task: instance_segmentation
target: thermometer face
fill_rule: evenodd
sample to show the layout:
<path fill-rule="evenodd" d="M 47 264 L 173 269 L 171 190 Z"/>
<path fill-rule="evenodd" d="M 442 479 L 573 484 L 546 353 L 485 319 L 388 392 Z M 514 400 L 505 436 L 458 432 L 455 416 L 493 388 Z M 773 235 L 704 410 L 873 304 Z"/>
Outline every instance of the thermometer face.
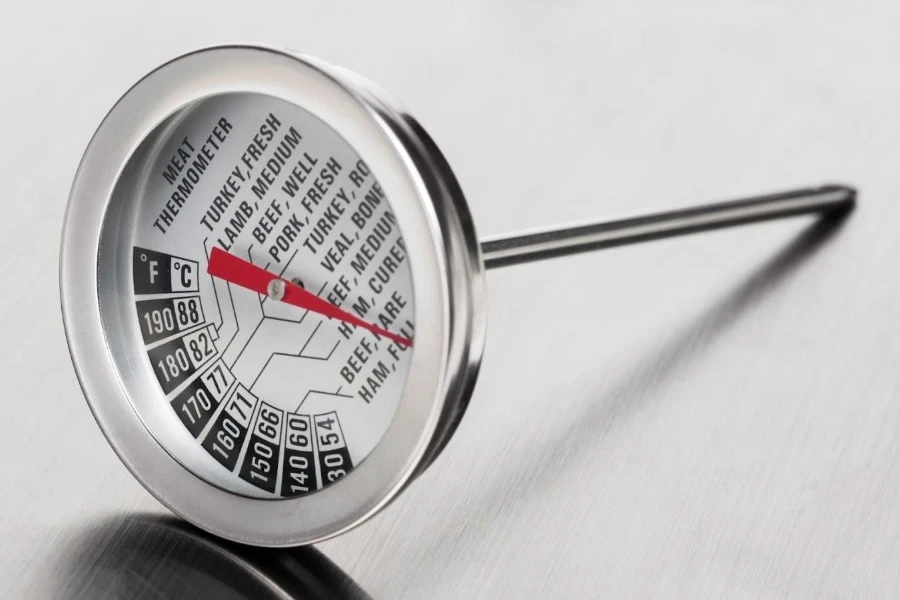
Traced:
<path fill-rule="evenodd" d="M 127 390 L 134 395 L 152 396 L 169 413 L 166 426 L 179 429 L 181 441 L 166 448 L 174 458 L 211 483 L 238 494 L 266 498 L 283 498 L 312 493 L 346 476 L 370 454 L 390 425 L 405 387 L 415 329 L 414 294 L 407 250 L 388 197 L 368 165 L 333 129 L 307 111 L 279 99 L 255 93 L 233 93 L 198 101 L 169 122 L 148 150 L 134 190 L 115 225 L 106 228 L 110 251 L 100 255 L 101 266 L 126 274 L 127 289 L 101 308 L 104 318 L 124 324 L 129 342 L 115 358 L 123 369 L 142 371 L 151 388 Z M 390 339 L 347 321 L 285 302 L 284 289 L 304 291 L 400 339 Z M 222 274 L 209 267 L 212 255 L 228 257 Z M 258 289 L 268 279 L 276 288 Z M 247 270 L 263 279 L 246 280 Z"/>

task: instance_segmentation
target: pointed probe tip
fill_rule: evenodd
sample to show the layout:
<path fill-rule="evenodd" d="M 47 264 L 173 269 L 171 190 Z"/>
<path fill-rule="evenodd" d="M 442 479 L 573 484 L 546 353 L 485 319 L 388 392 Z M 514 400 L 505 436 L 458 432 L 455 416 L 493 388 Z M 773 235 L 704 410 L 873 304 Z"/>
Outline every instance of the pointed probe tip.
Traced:
<path fill-rule="evenodd" d="M 833 183 L 822 185 L 815 189 L 815 192 L 826 194 L 837 194 L 837 197 L 832 197 L 828 207 L 823 208 L 823 214 L 830 215 L 840 218 L 847 215 L 855 209 L 857 202 L 858 192 L 855 187 L 844 184 Z"/>
<path fill-rule="evenodd" d="M 846 208 L 849 209 L 853 207 L 857 200 L 858 193 L 856 188 L 845 184 L 829 184 L 822 186 L 821 191 L 834 191 L 843 193 L 842 201 L 846 204 Z"/>

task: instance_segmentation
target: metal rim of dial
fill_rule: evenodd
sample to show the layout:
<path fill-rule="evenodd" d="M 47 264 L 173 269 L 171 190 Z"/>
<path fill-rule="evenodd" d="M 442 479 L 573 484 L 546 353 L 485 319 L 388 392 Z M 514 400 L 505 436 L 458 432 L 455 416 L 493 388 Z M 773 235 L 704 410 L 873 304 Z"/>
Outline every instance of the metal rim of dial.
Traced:
<path fill-rule="evenodd" d="M 483 265 L 475 231 L 464 197 L 447 163 L 423 129 L 373 85 L 354 74 L 307 57 L 261 46 L 223 46 L 191 52 L 159 67 L 133 86 L 105 117 L 88 146 L 73 183 L 62 236 L 60 274 L 62 312 L 70 352 L 84 395 L 107 440 L 134 476 L 169 509 L 207 531 L 235 541 L 266 546 L 289 546 L 318 542 L 348 530 L 379 511 L 432 462 L 457 427 L 474 384 L 484 344 L 484 298 Z M 139 411 L 125 390 L 130 373 L 114 366 L 117 332 L 101 319 L 101 296 L 110 294 L 98 269 L 103 228 L 119 184 L 144 142 L 185 106 L 211 96 L 240 92 L 265 94 L 302 107 L 332 127 L 368 163 L 386 191 L 408 247 L 415 296 L 416 340 L 406 385 L 392 423 L 372 453 L 346 477 L 314 494 L 278 500 L 260 499 L 237 495 L 212 485 L 183 467 L 157 438 L 165 433 L 152 428 L 153 411 Z"/>

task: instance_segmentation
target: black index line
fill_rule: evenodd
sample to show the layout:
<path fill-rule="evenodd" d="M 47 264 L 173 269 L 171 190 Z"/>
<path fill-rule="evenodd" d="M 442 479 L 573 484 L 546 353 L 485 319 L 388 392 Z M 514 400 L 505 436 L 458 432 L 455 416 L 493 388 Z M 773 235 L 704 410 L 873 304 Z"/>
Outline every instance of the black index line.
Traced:
<path fill-rule="evenodd" d="M 275 356 L 280 356 L 288 358 L 301 358 L 309 360 L 314 360 L 326 362 L 330 360 L 340 343 L 340 339 L 335 346 L 326 357 L 304 356 L 303 352 L 311 341 L 315 334 L 321 326 L 323 322 L 319 322 L 314 329 L 307 341 L 298 353 L 294 354 L 282 352 L 273 352 L 269 357 L 257 376 L 251 384 L 248 389 L 252 390 Z M 266 319 L 283 320 L 272 317 L 265 317 Z M 330 392 L 321 392 L 325 394 Z M 333 395 L 341 395 L 336 393 Z M 341 391 L 339 387 L 338 392 Z"/>
<path fill-rule="evenodd" d="M 249 337 L 247 341 L 230 366 L 231 369 L 233 369 L 235 365 L 251 343 L 255 335 L 265 320 L 265 317 L 263 317 L 258 324 Z"/>
<path fill-rule="evenodd" d="M 302 356 L 298 354 L 294 354 L 276 351 L 271 354 L 257 376 L 251 384 L 248 389 L 252 390 L 253 386 L 257 383 L 259 379 L 265 371 L 272 359 L 276 356 L 280 356 L 290 358 L 303 358 L 308 360 L 327 361 L 329 360 L 330 356 L 326 358 L 307 356 Z"/>
<path fill-rule="evenodd" d="M 219 315 L 220 324 L 216 328 L 216 332 L 218 333 L 224 324 L 224 317 L 222 312 L 221 305 L 215 283 L 215 278 L 210 274 L 209 276 L 211 281 L 218 313 Z M 208 237 L 203 239 L 203 246 L 208 264 L 209 258 L 209 252 L 207 245 Z M 199 285 L 198 290 L 199 292 Z"/>
<path fill-rule="evenodd" d="M 226 283 L 226 287 L 228 291 L 230 301 L 233 313 L 235 318 L 236 330 L 234 334 L 228 343 L 223 351 L 223 355 L 228 349 L 237 337 L 240 330 L 240 323 L 234 303 L 233 295 L 230 283 Z"/>
<path fill-rule="evenodd" d="M 255 265 L 252 255 L 252 248 L 255 246 L 252 244 L 247 248 L 248 259 L 250 263 Z M 262 309 L 263 300 L 264 296 L 263 294 L 257 293 L 257 295 L 260 307 Z M 266 267 L 267 268 L 268 264 Z"/>
<path fill-rule="evenodd" d="M 340 344 L 340 340 L 337 341 L 335 345 L 326 357 L 308 356 L 304 354 L 306 348 L 312 340 L 324 321 L 321 321 L 315 328 L 307 341 L 297 355 L 287 355 L 314 360 L 330 360 L 335 351 Z"/>
<path fill-rule="evenodd" d="M 309 359 L 326 360 L 330 360 L 332 356 L 337 349 L 340 344 L 341 340 L 338 340 L 333 347 L 329 353 L 328 356 L 323 359 L 319 357 L 309 356 L 301 354 L 300 357 Z"/>
<path fill-rule="evenodd" d="M 233 296 L 231 289 L 231 284 L 226 283 L 232 311 L 234 318 L 236 329 L 234 333 L 223 350 L 223 356 L 237 336 L 240 330 L 240 323 L 234 303 Z M 222 325 L 224 325 L 224 316 L 222 312 L 215 284 L 215 279 L 211 274 L 210 277 L 213 284 L 214 293 L 216 298 L 217 305 L 219 305 L 220 316 L 222 319 Z M 207 258 L 207 263 L 209 260 L 209 252 L 206 246 L 208 238 L 204 238 L 204 248 Z"/>
<path fill-rule="evenodd" d="M 291 256 L 286 263 L 284 267 L 279 274 L 279 277 L 283 276 L 284 273 L 287 269 L 300 249 L 298 247 Z"/>
<path fill-rule="evenodd" d="M 303 353 L 309 344 L 310 343 L 321 326 L 323 321 L 317 324 L 313 331 L 304 345 L 296 356 L 300 357 L 303 356 Z M 310 358 L 316 359 L 318 357 L 305 357 Z"/>
<path fill-rule="evenodd" d="M 277 317 L 266 315 L 263 317 L 266 319 L 270 319 L 276 321 L 295 324 L 299 324 L 303 322 L 303 321 L 310 312 L 307 309 L 299 319 L 294 319 L 281 317 Z"/>
<path fill-rule="evenodd" d="M 309 390 L 298 405 L 293 412 L 297 412 L 301 407 L 304 403 L 310 394 L 315 393 L 330 396 L 345 398 L 353 398 L 352 395 L 343 394 L 336 392 L 328 392 L 320 390 Z"/>

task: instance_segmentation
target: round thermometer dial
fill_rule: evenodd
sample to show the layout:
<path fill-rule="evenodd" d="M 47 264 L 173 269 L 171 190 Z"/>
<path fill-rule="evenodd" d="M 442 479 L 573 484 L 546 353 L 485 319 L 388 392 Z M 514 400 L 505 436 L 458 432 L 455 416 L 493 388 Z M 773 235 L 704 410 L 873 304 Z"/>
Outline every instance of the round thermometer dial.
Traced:
<path fill-rule="evenodd" d="M 258 94 L 229 94 L 204 102 L 182 116 L 146 167 L 146 182 L 133 200 L 134 228 L 118 229 L 119 248 L 128 248 L 132 265 L 132 301 L 117 298 L 109 312 L 126 311 L 140 337 L 131 361 L 151 372 L 160 398 L 207 457 L 205 469 L 216 483 L 234 492 L 264 497 L 288 497 L 316 491 L 346 475 L 369 455 L 391 422 L 406 381 L 415 329 L 414 295 L 406 247 L 388 197 L 366 162 L 326 124 L 301 108 Z"/>
<path fill-rule="evenodd" d="M 73 185 L 63 237 L 60 276 L 64 320 L 72 357 L 87 400 L 110 443 L 135 476 L 168 507 L 207 530 L 238 541 L 274 546 L 315 542 L 355 526 L 382 508 L 438 455 L 462 416 L 478 367 L 483 342 L 482 263 L 477 239 L 461 192 L 442 156 L 420 126 L 373 86 L 348 72 L 285 52 L 244 46 L 209 49 L 183 56 L 155 70 L 128 91 L 106 117 L 89 145 Z"/>

